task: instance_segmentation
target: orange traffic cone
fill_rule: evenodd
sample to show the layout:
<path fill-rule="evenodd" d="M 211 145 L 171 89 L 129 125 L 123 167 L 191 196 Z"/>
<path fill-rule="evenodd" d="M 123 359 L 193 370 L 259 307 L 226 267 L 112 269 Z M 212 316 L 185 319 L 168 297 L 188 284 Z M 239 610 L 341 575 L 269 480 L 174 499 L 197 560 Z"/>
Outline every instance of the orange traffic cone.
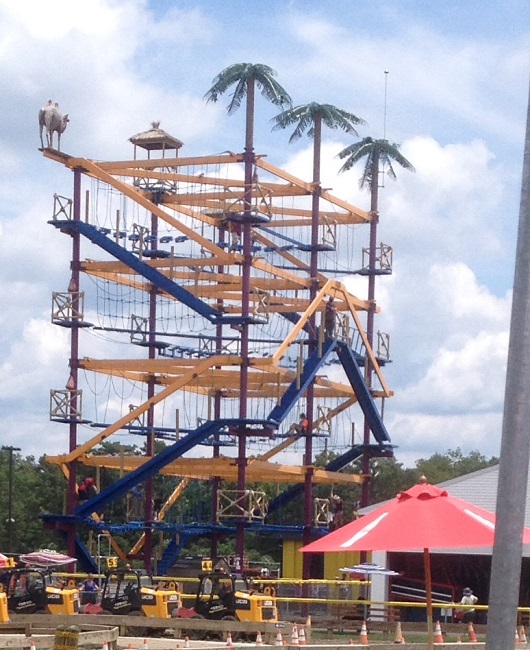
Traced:
<path fill-rule="evenodd" d="M 278 631 L 275 644 L 277 646 L 283 646 L 283 642 L 282 633 L 279 631 Z"/>
<path fill-rule="evenodd" d="M 396 644 L 401 644 L 402 640 L 402 635 L 401 624 L 399 620 L 396 625 L 394 640 L 395 645 Z"/>
<path fill-rule="evenodd" d="M 233 647 L 233 643 L 231 633 L 229 632 L 227 633 L 227 637 L 226 646 L 229 647 Z"/>
<path fill-rule="evenodd" d="M 256 641 L 256 646 L 262 646 L 263 644 L 262 636 L 260 631 L 257 632 Z"/>
<path fill-rule="evenodd" d="M 364 621 L 363 621 L 361 629 L 359 643 L 362 645 L 369 645 L 368 636 L 366 622 Z"/>
<path fill-rule="evenodd" d="M 441 629 L 440 622 L 436 621 L 435 629 L 434 634 L 434 643 L 444 643 L 444 641 Z"/>
<path fill-rule="evenodd" d="M 477 637 L 474 630 L 471 620 L 468 624 L 468 640 L 471 642 L 475 642 L 477 641 Z"/>
<path fill-rule="evenodd" d="M 527 639 L 524 626 L 520 626 L 520 630 L 519 634 L 521 643 L 527 643 Z"/>
<path fill-rule="evenodd" d="M 291 636 L 291 645 L 299 645 L 299 640 L 297 624 L 293 624 Z"/>
<path fill-rule="evenodd" d="M 304 627 L 301 627 L 299 633 L 299 645 L 306 645 L 306 640 L 305 631 Z"/>
<path fill-rule="evenodd" d="M 185 636 L 184 647 L 185 648 L 190 648 L 190 643 L 189 636 Z"/>

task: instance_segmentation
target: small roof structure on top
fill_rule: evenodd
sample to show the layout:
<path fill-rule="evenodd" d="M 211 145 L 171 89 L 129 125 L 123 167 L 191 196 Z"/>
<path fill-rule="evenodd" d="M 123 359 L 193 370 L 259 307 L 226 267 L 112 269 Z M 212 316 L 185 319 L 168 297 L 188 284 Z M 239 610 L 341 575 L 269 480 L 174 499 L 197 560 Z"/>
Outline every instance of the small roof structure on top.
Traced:
<path fill-rule="evenodd" d="M 132 136 L 129 140 L 134 146 L 134 157 L 136 160 L 136 147 L 140 147 L 148 151 L 148 158 L 150 158 L 151 151 L 162 151 L 162 157 L 165 157 L 165 152 L 175 150 L 177 156 L 178 149 L 183 146 L 183 142 L 167 133 L 167 132 L 160 128 L 160 122 L 156 121 L 151 123 L 152 128 L 144 132 Z"/>

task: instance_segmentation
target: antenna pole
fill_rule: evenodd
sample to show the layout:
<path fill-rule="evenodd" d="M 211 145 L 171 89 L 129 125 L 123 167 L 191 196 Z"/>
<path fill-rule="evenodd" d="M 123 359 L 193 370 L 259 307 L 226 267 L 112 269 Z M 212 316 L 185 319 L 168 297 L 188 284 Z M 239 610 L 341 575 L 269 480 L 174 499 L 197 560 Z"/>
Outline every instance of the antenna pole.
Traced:
<path fill-rule="evenodd" d="M 389 70 L 385 70 L 384 72 L 385 76 L 384 97 L 384 114 L 383 135 L 383 139 L 386 139 L 386 132 L 387 110 L 387 100 L 388 80 Z"/>

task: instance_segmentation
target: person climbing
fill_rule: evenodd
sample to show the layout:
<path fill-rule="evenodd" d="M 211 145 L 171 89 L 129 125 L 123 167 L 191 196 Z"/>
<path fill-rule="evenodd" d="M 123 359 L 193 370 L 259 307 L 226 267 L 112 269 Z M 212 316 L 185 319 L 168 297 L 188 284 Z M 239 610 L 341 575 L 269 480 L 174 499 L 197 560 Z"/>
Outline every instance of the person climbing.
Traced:
<path fill-rule="evenodd" d="M 228 231 L 230 234 L 231 241 L 229 249 L 230 252 L 236 251 L 240 244 L 241 235 L 242 233 L 241 224 L 234 221 L 228 221 Z"/>
<path fill-rule="evenodd" d="M 152 501 L 153 513 L 153 517 L 155 521 L 159 519 L 159 517 L 160 511 L 163 505 L 163 500 L 160 496 L 155 496 Z"/>
<path fill-rule="evenodd" d="M 332 493 L 330 500 L 330 505 L 332 517 L 329 527 L 329 531 L 335 530 L 340 527 L 344 525 L 344 503 L 342 498 L 338 495 Z"/>
<path fill-rule="evenodd" d="M 329 297 L 325 307 L 324 314 L 324 324 L 325 334 L 326 338 L 334 338 L 336 318 L 337 312 L 334 301 L 334 297 Z"/>
<path fill-rule="evenodd" d="M 295 433 L 300 434 L 304 434 L 308 432 L 309 428 L 309 421 L 307 418 L 305 413 L 301 413 L 300 418 L 298 423 L 292 423 L 287 433 L 289 435 Z"/>
<path fill-rule="evenodd" d="M 92 477 L 87 477 L 79 484 L 78 489 L 78 499 L 82 502 L 87 501 L 98 494 L 98 490 Z"/>

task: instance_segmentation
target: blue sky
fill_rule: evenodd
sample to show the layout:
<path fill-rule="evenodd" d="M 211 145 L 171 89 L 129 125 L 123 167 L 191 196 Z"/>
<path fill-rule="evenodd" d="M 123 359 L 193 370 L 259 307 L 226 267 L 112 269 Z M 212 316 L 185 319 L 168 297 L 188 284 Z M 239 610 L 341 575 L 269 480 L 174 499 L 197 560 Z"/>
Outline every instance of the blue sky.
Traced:
<path fill-rule="evenodd" d="M 358 129 L 361 137 L 383 135 L 385 73 L 388 69 L 386 133 L 416 166 L 416 175 L 400 171 L 397 183 L 387 182 L 381 198 L 381 240 L 394 246 L 394 274 L 378 283 L 379 327 L 391 333 L 393 362 L 386 372 L 396 396 L 386 404 L 385 417 L 399 460 L 409 465 L 417 458 L 458 446 L 490 455 L 499 454 L 503 392 L 529 74 L 529 7 L 526 1 L 485 2 L 375 1 L 214 1 L 178 2 L 127 0 L 4 0 L 0 6 L 0 93 L 8 110 L 0 124 L 0 364 L 1 437 L 3 444 L 16 444 L 27 454 L 56 453 L 66 450 L 66 433 L 48 423 L 48 390 L 64 384 L 68 341 L 49 324 L 50 294 L 65 286 L 69 245 L 48 224 L 53 192 L 71 192 L 71 174 L 40 156 L 36 113 L 49 97 L 59 102 L 71 120 L 62 140 L 65 152 L 102 160 L 131 156 L 130 136 L 147 128 L 153 119 L 184 142 L 189 156 L 242 148 L 243 111 L 227 117 L 224 98 L 215 106 L 202 100 L 215 75 L 230 63 L 249 61 L 270 64 L 296 104 L 312 101 L 333 103 L 364 118 L 369 126 Z M 277 165 L 308 179 L 312 155 L 307 138 L 288 146 L 288 133 L 270 131 L 275 109 L 261 100 L 257 106 L 257 149 Z M 343 133 L 324 133 L 324 186 L 367 210 L 369 197 L 356 186 L 360 171 L 338 176 L 337 152 L 351 142 Z"/>

